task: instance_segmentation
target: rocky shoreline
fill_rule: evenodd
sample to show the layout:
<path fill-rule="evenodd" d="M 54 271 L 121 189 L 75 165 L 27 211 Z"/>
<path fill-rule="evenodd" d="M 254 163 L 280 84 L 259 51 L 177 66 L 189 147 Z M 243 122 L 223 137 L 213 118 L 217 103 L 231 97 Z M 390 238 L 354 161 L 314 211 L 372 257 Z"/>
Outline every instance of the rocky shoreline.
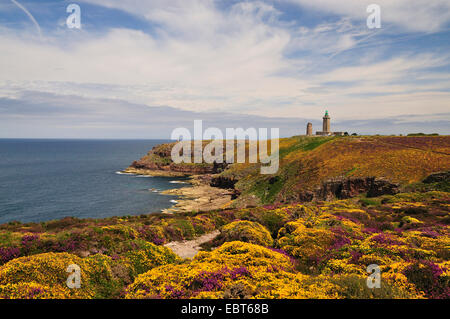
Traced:
<path fill-rule="evenodd" d="M 163 191 L 162 194 L 180 196 L 181 198 L 173 207 L 163 210 L 163 213 L 170 214 L 184 212 L 206 212 L 214 210 L 223 209 L 227 208 L 232 203 L 233 191 L 212 187 L 208 185 L 196 185 L 194 186 L 184 187 L 182 188 Z"/>
<path fill-rule="evenodd" d="M 156 170 L 150 169 L 136 168 L 129 166 L 131 167 L 129 167 L 122 171 L 122 173 L 138 175 L 150 176 L 161 177 L 186 177 L 190 175 L 185 173 L 180 172 L 164 170 Z"/>
<path fill-rule="evenodd" d="M 181 188 L 162 191 L 161 194 L 181 197 L 173 206 L 162 211 L 165 214 L 170 214 L 186 212 L 206 212 L 214 210 L 227 208 L 230 204 L 235 194 L 234 190 L 221 188 L 215 186 L 211 186 L 212 174 L 196 175 L 189 175 L 184 173 L 160 170 L 140 169 L 129 167 L 123 171 L 123 173 L 139 175 L 165 177 L 191 177 L 185 182 L 191 185 Z"/>

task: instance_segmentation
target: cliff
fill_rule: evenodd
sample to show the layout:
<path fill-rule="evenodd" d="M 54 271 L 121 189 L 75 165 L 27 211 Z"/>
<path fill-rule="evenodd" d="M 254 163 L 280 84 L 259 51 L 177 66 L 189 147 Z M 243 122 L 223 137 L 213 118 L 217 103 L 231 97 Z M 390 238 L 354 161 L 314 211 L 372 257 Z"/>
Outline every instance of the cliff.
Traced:
<path fill-rule="evenodd" d="M 145 156 L 131 165 L 126 171 L 153 174 L 160 172 L 184 175 L 214 174 L 209 185 L 216 187 L 234 189 L 240 196 L 234 203 L 239 206 L 264 204 L 278 202 L 292 202 L 316 200 L 328 200 L 332 198 L 350 198 L 364 193 L 370 197 L 397 193 L 409 185 L 421 182 L 424 178 L 433 173 L 450 170 L 450 136 L 397 137 L 393 136 L 335 137 L 313 137 L 297 136 L 280 140 L 280 168 L 275 175 L 260 175 L 260 164 L 232 164 L 228 165 L 196 164 L 174 164 L 170 157 L 171 150 L 175 143 L 160 145 L 154 148 Z M 209 142 L 204 141 L 204 146 Z"/>
<path fill-rule="evenodd" d="M 332 198 L 346 198 L 364 194 L 371 196 L 377 196 L 385 194 L 394 194 L 421 181 L 432 173 L 450 170 L 450 136 L 416 137 L 366 136 L 368 137 L 294 137 L 280 140 L 280 168 L 276 174 L 268 176 L 259 174 L 257 167 L 237 164 L 231 166 L 220 175 L 238 181 L 234 186 L 241 195 L 238 200 L 243 206 L 248 199 L 262 204 L 278 202 L 293 202 L 313 200 L 328 200 Z"/>
<path fill-rule="evenodd" d="M 209 174 L 218 173 L 223 166 L 215 164 L 211 164 L 203 163 L 199 164 L 189 163 L 181 163 L 177 164 L 172 161 L 171 156 L 171 150 L 176 143 L 169 143 L 156 146 L 146 155 L 140 159 L 132 163 L 124 172 L 148 175 L 184 176 L 190 175 Z M 204 145 L 208 144 L 204 141 Z M 193 153 L 191 155 L 193 158 Z"/>

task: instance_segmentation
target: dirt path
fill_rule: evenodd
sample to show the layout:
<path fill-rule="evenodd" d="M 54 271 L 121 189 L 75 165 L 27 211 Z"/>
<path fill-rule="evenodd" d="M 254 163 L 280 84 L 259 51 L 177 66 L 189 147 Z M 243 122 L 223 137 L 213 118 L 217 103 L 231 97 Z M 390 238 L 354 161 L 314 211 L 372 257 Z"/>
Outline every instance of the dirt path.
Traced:
<path fill-rule="evenodd" d="M 209 241 L 216 237 L 221 233 L 217 230 L 214 231 L 201 236 L 193 240 L 180 242 L 171 242 L 164 245 L 164 246 L 169 248 L 177 255 L 182 258 L 190 258 L 194 257 L 201 248 L 198 246 Z"/>

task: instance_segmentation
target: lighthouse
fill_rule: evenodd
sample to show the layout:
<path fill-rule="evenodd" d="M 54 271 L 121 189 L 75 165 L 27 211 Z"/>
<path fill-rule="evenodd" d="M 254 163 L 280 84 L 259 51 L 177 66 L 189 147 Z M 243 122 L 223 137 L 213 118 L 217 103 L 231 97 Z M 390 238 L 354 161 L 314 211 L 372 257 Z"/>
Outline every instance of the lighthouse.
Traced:
<path fill-rule="evenodd" d="M 323 130 L 321 131 L 316 132 L 316 135 L 319 136 L 341 136 L 345 135 L 344 132 L 331 132 L 331 124 L 330 126 L 331 119 L 328 112 L 327 110 L 323 118 Z M 307 134 L 308 136 L 309 124 L 308 122 Z M 312 126 L 311 129 L 312 131 Z"/>
<path fill-rule="evenodd" d="M 331 133 L 330 124 L 330 117 L 328 111 L 326 111 L 324 116 L 323 119 L 323 133 L 327 135 L 327 134 Z"/>

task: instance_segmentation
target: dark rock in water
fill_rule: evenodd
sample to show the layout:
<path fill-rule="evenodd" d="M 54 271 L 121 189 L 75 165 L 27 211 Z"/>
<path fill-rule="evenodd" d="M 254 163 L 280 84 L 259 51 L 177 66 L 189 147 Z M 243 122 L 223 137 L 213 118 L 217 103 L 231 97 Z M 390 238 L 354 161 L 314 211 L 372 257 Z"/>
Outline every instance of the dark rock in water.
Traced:
<path fill-rule="evenodd" d="M 345 199 L 354 197 L 362 193 L 367 193 L 367 197 L 375 197 L 383 195 L 393 195 L 399 193 L 399 185 L 390 182 L 382 178 L 368 177 L 364 178 L 337 178 L 324 182 L 321 187 L 317 188 L 315 192 L 305 192 L 300 196 L 303 201 L 310 201 L 314 199 L 325 200 L 331 200 L 336 198 L 341 199 Z"/>
<path fill-rule="evenodd" d="M 430 183 L 435 183 L 442 182 L 450 180 L 450 171 L 445 171 L 447 172 L 440 172 L 434 173 L 430 175 L 423 180 L 423 183 L 429 184 Z"/>

